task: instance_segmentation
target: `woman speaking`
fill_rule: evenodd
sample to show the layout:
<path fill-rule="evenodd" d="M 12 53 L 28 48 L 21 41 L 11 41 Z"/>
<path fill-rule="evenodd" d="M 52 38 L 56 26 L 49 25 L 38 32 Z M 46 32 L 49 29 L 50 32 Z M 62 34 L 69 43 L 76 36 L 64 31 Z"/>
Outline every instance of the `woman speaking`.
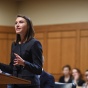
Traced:
<path fill-rule="evenodd" d="M 22 85 L 23 84 L 18 85 L 17 83 L 17 85 L 15 84 L 14 83 L 13 88 L 40 88 L 40 82 L 38 76 L 39 75 L 41 74 L 42 70 L 42 47 L 39 41 L 34 38 L 34 31 L 33 26 L 31 20 L 24 16 L 18 15 L 15 22 L 15 27 L 16 37 L 16 41 L 12 43 L 11 54 L 11 60 L 9 65 L 8 65 L 1 63 L 0 64 L 0 69 L 5 72 L 12 74 L 14 76 L 18 77 L 28 80 L 32 81 L 31 82 L 31 84 L 27 84 L 26 86 L 26 84 Z"/>

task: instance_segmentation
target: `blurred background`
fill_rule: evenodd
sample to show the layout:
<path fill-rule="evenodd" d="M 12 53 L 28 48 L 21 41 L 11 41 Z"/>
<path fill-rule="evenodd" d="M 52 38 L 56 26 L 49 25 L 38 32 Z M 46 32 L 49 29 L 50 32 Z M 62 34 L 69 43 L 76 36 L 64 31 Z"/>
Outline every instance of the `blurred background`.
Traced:
<path fill-rule="evenodd" d="M 43 49 L 43 54 L 45 59 L 44 62 L 44 69 L 48 72 L 52 74 L 55 78 L 56 82 L 61 74 L 61 71 L 63 66 L 68 64 L 69 65 L 73 68 L 76 67 L 80 69 L 81 69 L 82 73 L 88 68 L 88 0 L 0 0 L 0 62 L 2 62 L 8 64 L 9 64 L 10 58 L 10 54 L 11 44 L 15 39 L 15 34 L 14 27 L 16 16 L 19 14 L 24 15 L 30 18 L 31 18 L 32 21 L 34 26 L 35 32 L 35 38 L 36 38 L 42 43 Z"/>

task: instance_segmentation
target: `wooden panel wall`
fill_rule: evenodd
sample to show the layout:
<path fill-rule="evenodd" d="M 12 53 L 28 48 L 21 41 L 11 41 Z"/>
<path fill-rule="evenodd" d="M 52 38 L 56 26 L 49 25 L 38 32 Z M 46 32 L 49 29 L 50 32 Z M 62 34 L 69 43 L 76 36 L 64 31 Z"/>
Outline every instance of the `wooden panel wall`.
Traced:
<path fill-rule="evenodd" d="M 14 27 L 0 26 L 0 62 L 4 63 L 9 64 L 10 60 L 10 54 L 11 46 L 12 40 L 13 42 L 15 38 L 15 34 Z"/>
<path fill-rule="evenodd" d="M 43 48 L 45 59 L 44 69 L 50 73 L 53 74 L 56 80 L 56 82 L 61 74 L 62 68 L 63 66 L 68 64 L 73 68 L 78 67 L 76 68 L 82 69 L 80 70 L 84 73 L 85 70 L 88 69 L 88 63 L 87 65 L 88 59 L 88 23 L 74 23 L 72 24 L 67 24 L 55 25 L 39 26 L 35 26 L 36 34 L 37 35 L 36 38 L 40 40 L 41 43 L 42 41 L 43 47 Z"/>
<path fill-rule="evenodd" d="M 76 67 L 82 69 L 80 70 L 84 73 L 85 70 L 88 69 L 88 63 L 87 65 L 88 59 L 88 23 L 72 23 L 74 24 L 69 24 L 53 25 L 38 26 L 34 26 L 35 30 L 35 38 L 36 38 L 42 43 L 43 49 L 43 54 L 45 58 L 44 61 L 44 69 L 48 72 L 54 75 L 56 82 L 61 74 L 62 67 L 67 64 L 71 65 L 72 68 Z M 12 40 L 13 42 L 15 38 L 15 32 L 13 27 L 5 27 L 1 26 L 0 29 L 0 62 L 6 63 L 8 64 L 10 60 L 10 52 Z"/>
<path fill-rule="evenodd" d="M 88 30 L 84 30 L 86 29 L 80 31 L 80 70 L 81 68 L 83 72 L 88 69 L 88 62 L 87 64 L 88 60 Z"/>

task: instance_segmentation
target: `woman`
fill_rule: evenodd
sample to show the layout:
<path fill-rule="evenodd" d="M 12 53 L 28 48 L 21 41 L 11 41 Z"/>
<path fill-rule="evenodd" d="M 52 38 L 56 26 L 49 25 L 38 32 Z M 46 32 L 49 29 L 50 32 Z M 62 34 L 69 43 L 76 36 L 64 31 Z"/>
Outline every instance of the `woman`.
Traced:
<path fill-rule="evenodd" d="M 42 47 L 39 41 L 35 39 L 34 38 L 34 30 L 30 19 L 26 18 L 28 17 L 18 15 L 16 19 L 15 26 L 16 36 L 16 40 L 17 41 L 13 42 L 11 52 L 11 61 L 9 65 L 6 65 L 2 63 L 0 63 L 0 69 L 13 75 L 24 79 L 32 81 L 31 82 L 31 84 L 25 85 L 14 85 L 14 87 L 12 88 L 40 88 L 40 82 L 38 78 L 38 75 L 40 75 L 42 71 Z"/>
<path fill-rule="evenodd" d="M 62 70 L 63 70 L 63 76 L 60 77 L 59 82 L 64 83 L 72 83 L 71 71 L 71 67 L 69 65 L 65 65 L 67 66 L 64 66 Z"/>
<path fill-rule="evenodd" d="M 88 88 L 88 70 L 86 70 L 84 76 L 85 74 L 85 81 L 87 81 L 83 84 L 82 88 Z"/>
<path fill-rule="evenodd" d="M 82 75 L 80 70 L 76 68 L 75 67 L 72 71 L 73 81 L 72 80 L 73 86 L 72 88 L 76 88 L 76 86 L 82 86 L 84 82 L 83 78 L 82 80 Z"/>

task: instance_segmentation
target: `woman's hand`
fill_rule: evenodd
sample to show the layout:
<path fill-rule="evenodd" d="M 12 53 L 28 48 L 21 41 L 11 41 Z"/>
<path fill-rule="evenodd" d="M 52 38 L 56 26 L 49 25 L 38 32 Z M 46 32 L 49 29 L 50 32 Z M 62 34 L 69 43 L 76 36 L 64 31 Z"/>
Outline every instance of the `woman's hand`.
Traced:
<path fill-rule="evenodd" d="M 2 70 L 0 68 L 0 73 L 2 73 Z"/>
<path fill-rule="evenodd" d="M 76 74 L 74 78 L 74 82 L 77 86 L 79 84 L 77 84 L 79 77 L 78 73 L 77 76 Z"/>
<path fill-rule="evenodd" d="M 76 82 L 79 78 L 79 75 L 77 75 L 79 74 L 75 75 L 74 80 L 76 80 Z"/>
<path fill-rule="evenodd" d="M 14 65 L 20 65 L 24 66 L 25 65 L 24 62 L 25 62 L 18 54 L 14 53 L 14 54 L 16 58 L 14 60 Z"/>

